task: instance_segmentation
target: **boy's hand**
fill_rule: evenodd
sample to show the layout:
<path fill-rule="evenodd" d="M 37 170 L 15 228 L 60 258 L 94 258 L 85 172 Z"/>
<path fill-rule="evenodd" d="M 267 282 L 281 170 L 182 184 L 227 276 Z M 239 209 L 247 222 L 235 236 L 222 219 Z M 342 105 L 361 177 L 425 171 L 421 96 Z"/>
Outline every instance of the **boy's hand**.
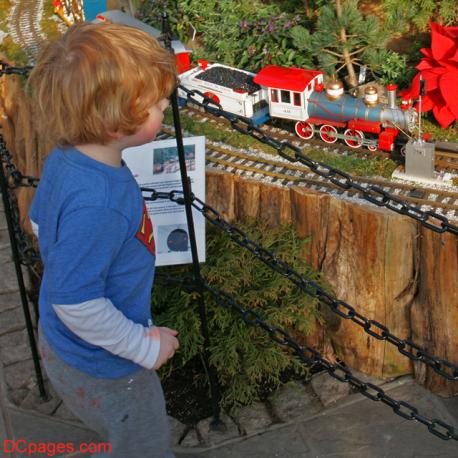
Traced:
<path fill-rule="evenodd" d="M 178 331 L 165 327 L 159 327 L 155 328 L 159 331 L 160 341 L 160 347 L 159 354 L 153 369 L 157 370 L 172 357 L 176 351 L 179 347 L 179 343 L 177 337 Z"/>

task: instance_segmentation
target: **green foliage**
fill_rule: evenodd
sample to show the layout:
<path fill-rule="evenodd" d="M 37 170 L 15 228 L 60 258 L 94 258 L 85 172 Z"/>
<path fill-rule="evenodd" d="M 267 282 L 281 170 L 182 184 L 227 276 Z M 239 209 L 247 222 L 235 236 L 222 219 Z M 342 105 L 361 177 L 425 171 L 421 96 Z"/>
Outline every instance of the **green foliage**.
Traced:
<path fill-rule="evenodd" d="M 10 0 L 0 0 L 0 30 L 7 32 L 7 19 L 11 5 L 11 4 Z"/>
<path fill-rule="evenodd" d="M 344 50 L 350 52 L 351 64 L 355 66 L 365 65 L 383 80 L 394 82 L 404 87 L 412 74 L 404 71 L 406 67 L 402 57 L 386 50 L 386 43 L 393 35 L 390 27 L 381 27 L 379 19 L 375 16 L 364 16 L 358 8 L 358 0 L 342 0 L 342 16 L 337 18 L 336 3 L 323 0 L 310 1 L 305 4 L 299 0 L 289 0 L 285 2 L 274 0 L 267 2 L 256 0 L 245 2 L 237 0 L 155 0 L 144 3 L 141 13 L 142 19 L 158 27 L 158 13 L 164 10 L 169 11 L 173 28 L 183 42 L 193 47 L 192 59 L 205 59 L 256 72 L 266 64 L 272 64 L 305 68 L 320 68 L 331 74 L 340 72 L 345 67 Z M 347 40 L 344 44 L 339 33 L 342 27 L 346 30 Z"/>
<path fill-rule="evenodd" d="M 363 16 L 359 9 L 357 0 L 342 0 L 342 16 L 338 18 L 334 2 L 328 3 L 320 8 L 316 25 L 316 30 L 311 34 L 303 27 L 297 28 L 294 33 L 296 43 L 309 50 L 317 59 L 321 67 L 329 73 L 336 73 L 345 67 L 344 52 L 349 52 L 352 65 L 366 65 L 373 69 L 384 61 L 386 54 L 385 45 L 390 36 L 390 32 L 381 27 L 378 18 L 374 16 Z M 343 42 L 340 35 L 340 29 L 345 28 L 347 40 Z"/>
<path fill-rule="evenodd" d="M 392 174 L 398 165 L 396 162 L 389 158 L 369 157 L 343 156 L 343 154 L 326 152 L 319 149 L 311 149 L 303 151 L 307 156 L 317 161 L 323 162 L 332 167 L 337 168 L 354 176 L 364 176 L 362 177 L 376 176 L 390 178 Z"/>
<path fill-rule="evenodd" d="M 458 122 L 455 122 L 445 129 L 440 126 L 431 111 L 422 115 L 422 122 L 423 126 L 422 129 L 426 132 L 430 134 L 433 139 L 438 140 L 456 142 L 458 143 Z"/>
<path fill-rule="evenodd" d="M 442 23 L 445 25 L 455 25 L 458 17 L 458 2 L 455 0 L 383 0 L 383 6 L 387 27 L 393 31 L 406 32 L 412 23 L 420 30 L 426 30 L 431 20 Z"/>
<path fill-rule="evenodd" d="M 311 56 L 305 50 L 295 48 L 290 30 L 304 18 L 297 14 L 300 10 L 300 2 L 290 1 L 285 8 L 275 2 L 267 4 L 259 0 L 244 2 L 233 0 L 182 0 L 176 3 L 169 0 L 156 0 L 151 2 L 146 2 L 140 14 L 143 20 L 158 27 L 157 12 L 165 7 L 170 13 L 173 27 L 182 41 L 194 47 L 193 59 L 205 58 L 212 62 L 218 62 L 255 71 L 269 63 L 281 65 L 312 66 Z M 191 43 L 189 39 L 196 37 L 195 41 Z"/>
<path fill-rule="evenodd" d="M 375 67 L 374 71 L 379 75 L 380 81 L 381 84 L 386 85 L 392 83 L 396 83 L 401 87 L 405 87 L 409 85 L 413 76 L 416 71 L 415 69 L 409 69 L 407 66 L 407 57 L 393 51 L 387 51 L 385 61 L 380 65 Z"/>
<path fill-rule="evenodd" d="M 7 59 L 8 59 L 18 66 L 24 66 L 28 64 L 28 58 L 26 54 L 20 46 L 14 42 L 10 35 L 7 35 L 0 44 L 0 54 L 5 55 Z"/>
<path fill-rule="evenodd" d="M 212 287 L 223 290 L 234 296 L 244 308 L 256 310 L 270 324 L 285 328 L 294 335 L 306 335 L 314 318 L 318 318 L 317 303 L 289 281 L 267 267 L 249 252 L 230 242 L 226 234 L 214 229 L 208 232 L 207 247 L 207 262 L 202 265 L 202 273 Z M 291 370 L 305 375 L 303 366 L 292 355 L 270 339 L 264 330 L 247 326 L 238 315 L 216 304 L 207 295 L 206 300 L 210 341 L 210 362 L 216 369 L 223 392 L 221 403 L 224 408 L 233 409 L 252 402 L 257 399 L 261 386 L 267 383 L 271 386 L 279 386 L 281 372 Z M 184 365 L 202 351 L 202 340 L 199 321 L 198 305 L 192 296 L 176 288 L 155 286 L 153 298 L 153 310 L 157 324 L 176 328 L 179 332 L 180 349 L 172 362 L 178 366 Z M 270 229 L 252 222 L 238 225 L 254 240 L 276 254 L 304 276 L 315 281 L 320 282 L 319 275 L 306 265 L 303 258 L 305 242 L 297 238 L 292 227 Z M 161 268 L 171 276 L 182 276 L 183 268 Z"/>
<path fill-rule="evenodd" d="M 271 64 L 285 66 L 308 67 L 313 67 L 313 59 L 311 54 L 306 49 L 297 47 L 297 42 L 295 28 L 302 18 L 299 15 L 293 16 L 283 13 L 267 18 L 249 22 L 244 20 L 239 24 L 243 31 L 241 36 L 242 42 L 242 55 L 240 61 L 240 66 L 249 66 L 251 70 L 256 71 L 266 65 Z"/>
<path fill-rule="evenodd" d="M 42 32 L 46 35 L 48 39 L 52 40 L 60 36 L 62 34 L 59 30 L 58 23 L 55 19 L 55 15 L 54 15 L 52 2 L 44 2 L 43 9 L 43 16 L 41 22 L 41 26 Z"/>

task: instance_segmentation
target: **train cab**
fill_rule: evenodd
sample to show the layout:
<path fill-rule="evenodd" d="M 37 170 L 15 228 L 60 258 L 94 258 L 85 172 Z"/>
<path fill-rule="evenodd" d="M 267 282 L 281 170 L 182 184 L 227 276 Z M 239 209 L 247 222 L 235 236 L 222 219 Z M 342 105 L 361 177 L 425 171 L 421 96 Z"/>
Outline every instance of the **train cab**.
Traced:
<path fill-rule="evenodd" d="M 272 117 L 276 117 L 298 121 L 302 121 L 308 119 L 308 101 L 316 86 L 323 85 L 323 72 L 296 68 L 287 68 L 274 65 L 270 65 L 263 68 L 254 78 L 254 82 L 266 88 L 268 93 L 269 112 Z"/>

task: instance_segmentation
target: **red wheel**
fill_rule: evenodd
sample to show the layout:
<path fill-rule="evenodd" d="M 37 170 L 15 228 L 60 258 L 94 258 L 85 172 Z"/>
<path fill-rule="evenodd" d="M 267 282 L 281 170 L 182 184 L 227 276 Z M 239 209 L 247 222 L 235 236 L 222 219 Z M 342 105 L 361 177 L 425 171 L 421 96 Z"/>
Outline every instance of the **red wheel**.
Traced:
<path fill-rule="evenodd" d="M 295 128 L 296 134 L 301 138 L 307 140 L 313 137 L 315 130 L 313 125 L 309 123 L 304 121 L 300 122 L 302 121 L 296 123 Z"/>
<path fill-rule="evenodd" d="M 215 94 L 211 92 L 205 92 L 204 95 L 205 96 L 211 99 L 217 103 L 218 105 L 220 102 L 220 101 L 219 97 Z"/>
<path fill-rule="evenodd" d="M 377 147 L 373 145 L 369 145 L 368 147 L 369 151 L 370 151 L 372 152 L 377 150 Z"/>
<path fill-rule="evenodd" d="M 321 126 L 320 131 L 320 136 L 323 141 L 327 143 L 335 143 L 337 140 L 337 129 L 333 126 L 325 124 Z"/>
<path fill-rule="evenodd" d="M 364 133 L 358 130 L 348 129 L 344 132 L 345 137 L 346 136 L 352 137 L 354 138 L 345 138 L 344 140 L 347 145 L 352 148 L 358 148 L 362 145 L 364 137 Z"/>

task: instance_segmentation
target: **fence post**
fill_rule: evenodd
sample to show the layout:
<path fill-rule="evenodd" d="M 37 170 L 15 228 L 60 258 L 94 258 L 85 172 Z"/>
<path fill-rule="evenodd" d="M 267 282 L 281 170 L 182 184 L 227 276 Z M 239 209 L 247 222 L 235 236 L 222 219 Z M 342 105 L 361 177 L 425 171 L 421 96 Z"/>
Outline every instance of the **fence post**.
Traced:
<path fill-rule="evenodd" d="M 12 252 L 21 299 L 32 356 L 40 396 L 45 402 L 48 398 L 44 384 L 35 337 L 32 320 L 29 307 L 22 269 L 21 268 L 21 261 L 14 231 L 21 228 L 14 228 L 11 205 L 9 197 L 9 192 L 13 192 L 9 188 L 5 172 L 3 158 L 1 158 L 0 177 L 0 185 L 9 235 Z M 3 148 L 3 137 L 1 141 Z"/>
<path fill-rule="evenodd" d="M 219 385 L 214 367 L 209 364 L 209 335 L 206 308 L 203 289 L 203 283 L 200 270 L 192 210 L 191 183 L 187 175 L 185 155 L 178 105 L 177 89 L 175 89 L 170 98 L 173 112 L 174 124 L 180 168 L 181 179 L 183 188 L 184 203 L 187 221 L 192 259 L 194 277 L 199 295 L 199 310 L 201 325 L 201 331 L 204 338 L 204 346 L 202 356 L 204 369 L 207 375 L 210 387 L 210 392 L 213 414 L 214 418 L 210 426 L 214 429 L 222 430 L 226 427 L 220 418 L 219 398 L 220 399 Z M 165 47 L 173 53 L 167 13 L 164 13 L 162 19 L 162 30 Z"/>

